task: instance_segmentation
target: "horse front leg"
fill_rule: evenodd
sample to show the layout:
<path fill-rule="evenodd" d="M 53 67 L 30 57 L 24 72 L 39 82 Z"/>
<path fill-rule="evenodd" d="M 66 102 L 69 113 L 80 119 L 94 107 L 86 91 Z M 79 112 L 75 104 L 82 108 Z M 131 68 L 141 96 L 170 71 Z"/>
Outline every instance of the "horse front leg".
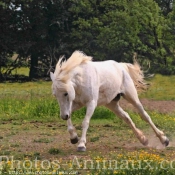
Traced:
<path fill-rule="evenodd" d="M 67 121 L 68 129 L 68 131 L 70 135 L 70 140 L 72 144 L 74 144 L 78 143 L 78 136 L 76 132 L 76 130 L 72 123 L 71 118 L 70 117 Z"/>
<path fill-rule="evenodd" d="M 82 123 L 82 135 L 78 145 L 77 151 L 84 152 L 82 151 L 86 151 L 86 145 L 85 147 L 86 143 L 86 134 L 89 127 L 89 124 L 91 117 L 92 116 L 97 105 L 97 103 L 93 100 L 91 101 L 87 104 L 86 114 L 84 119 Z"/>
<path fill-rule="evenodd" d="M 67 121 L 68 131 L 70 135 L 70 140 L 72 144 L 74 144 L 78 143 L 78 136 L 76 132 L 76 130 L 72 123 L 71 119 L 70 117 Z M 81 108 L 83 106 L 78 103 L 75 103 L 75 101 L 72 105 L 72 112 L 73 112 Z"/>

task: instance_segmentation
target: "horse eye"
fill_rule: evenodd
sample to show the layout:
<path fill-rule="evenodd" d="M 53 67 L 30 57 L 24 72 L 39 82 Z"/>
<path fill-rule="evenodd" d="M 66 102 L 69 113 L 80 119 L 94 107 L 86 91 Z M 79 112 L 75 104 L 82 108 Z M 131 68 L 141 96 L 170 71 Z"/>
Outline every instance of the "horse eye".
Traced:
<path fill-rule="evenodd" d="M 68 94 L 69 93 L 64 93 L 64 96 L 67 96 Z"/>

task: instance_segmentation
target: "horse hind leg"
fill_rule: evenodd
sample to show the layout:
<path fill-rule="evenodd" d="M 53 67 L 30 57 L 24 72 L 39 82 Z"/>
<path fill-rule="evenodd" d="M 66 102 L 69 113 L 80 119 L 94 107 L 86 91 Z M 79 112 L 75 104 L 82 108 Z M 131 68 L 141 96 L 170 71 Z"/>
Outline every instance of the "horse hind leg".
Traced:
<path fill-rule="evenodd" d="M 161 142 L 164 146 L 168 146 L 169 144 L 169 139 L 165 136 L 164 132 L 158 129 L 155 125 L 151 119 L 151 118 L 148 114 L 144 109 L 141 103 L 135 103 L 135 107 L 138 109 L 140 116 L 141 114 L 142 119 L 146 121 L 146 122 L 150 124 L 150 125 L 154 131 L 156 135 L 160 140 Z"/>
<path fill-rule="evenodd" d="M 144 121 L 145 121 L 151 126 L 155 133 L 158 138 L 159 138 L 161 142 L 164 146 L 168 146 L 169 142 L 169 140 L 162 131 L 157 128 L 151 119 L 151 118 L 148 114 L 144 109 L 143 106 L 140 101 L 138 97 L 137 92 L 135 88 L 136 87 L 128 87 L 130 90 L 128 93 L 127 90 L 123 96 L 125 99 L 135 106 L 139 113 L 139 114 Z"/>
<path fill-rule="evenodd" d="M 129 116 L 127 112 L 126 112 L 120 107 L 118 102 L 114 101 L 113 101 L 105 107 L 109 108 L 112 111 L 119 117 L 125 121 L 130 127 L 133 131 L 136 136 L 142 144 L 146 146 L 148 143 L 148 141 L 144 134 L 137 128 L 136 127 L 135 125 Z"/>

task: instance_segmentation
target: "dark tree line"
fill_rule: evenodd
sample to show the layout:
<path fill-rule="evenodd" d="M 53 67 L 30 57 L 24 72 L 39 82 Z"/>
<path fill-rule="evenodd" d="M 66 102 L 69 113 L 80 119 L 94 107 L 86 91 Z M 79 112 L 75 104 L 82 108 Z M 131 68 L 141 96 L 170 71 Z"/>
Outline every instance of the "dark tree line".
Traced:
<path fill-rule="evenodd" d="M 31 69 L 29 75 L 30 79 L 46 76 L 49 71 L 53 69 L 60 55 L 66 55 L 67 57 L 76 49 L 83 50 L 84 52 L 93 56 L 95 60 L 101 60 L 112 59 L 118 61 L 127 61 L 131 62 L 134 53 L 142 64 L 150 63 L 155 71 L 155 66 L 157 66 L 157 71 L 169 74 L 175 73 L 174 65 L 175 65 L 174 53 L 175 41 L 175 11 L 173 7 L 173 0 L 85 0 L 2 0 L 0 3 L 0 76 L 1 81 L 5 75 L 9 74 L 14 67 L 27 66 Z M 9 61 L 13 54 L 18 54 L 16 61 Z"/>

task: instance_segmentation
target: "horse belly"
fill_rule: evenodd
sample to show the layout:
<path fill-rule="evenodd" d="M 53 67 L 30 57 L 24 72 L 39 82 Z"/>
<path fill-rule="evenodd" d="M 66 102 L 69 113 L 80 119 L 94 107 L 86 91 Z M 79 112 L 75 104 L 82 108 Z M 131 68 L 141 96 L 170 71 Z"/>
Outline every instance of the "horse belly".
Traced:
<path fill-rule="evenodd" d="M 107 104 L 108 99 L 107 99 L 105 94 L 101 93 L 100 92 L 97 105 L 99 106 Z"/>
<path fill-rule="evenodd" d="M 113 78 L 112 77 L 111 75 L 110 79 L 109 79 L 102 83 L 102 84 L 99 89 L 99 94 L 98 105 L 105 105 L 109 103 L 115 98 L 117 94 L 121 93 L 121 78 L 117 78 L 117 76 Z"/>

